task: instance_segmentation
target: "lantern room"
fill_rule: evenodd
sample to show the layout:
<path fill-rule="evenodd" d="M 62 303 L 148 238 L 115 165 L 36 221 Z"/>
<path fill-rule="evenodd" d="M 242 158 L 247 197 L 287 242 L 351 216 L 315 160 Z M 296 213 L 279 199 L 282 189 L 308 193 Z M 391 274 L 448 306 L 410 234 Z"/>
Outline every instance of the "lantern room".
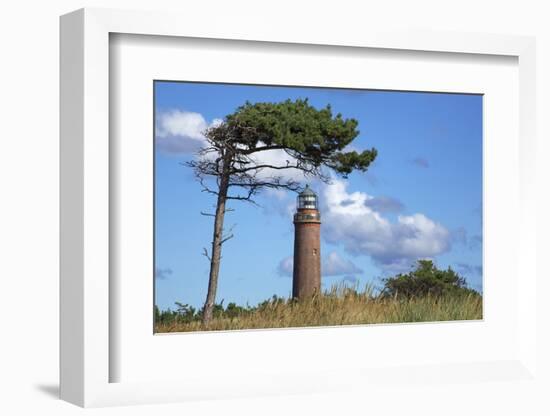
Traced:
<path fill-rule="evenodd" d="M 309 187 L 309 185 L 306 185 L 305 189 L 298 195 L 297 200 L 297 207 L 299 210 L 304 209 L 310 209 L 317 210 L 318 206 L 317 195 Z"/>

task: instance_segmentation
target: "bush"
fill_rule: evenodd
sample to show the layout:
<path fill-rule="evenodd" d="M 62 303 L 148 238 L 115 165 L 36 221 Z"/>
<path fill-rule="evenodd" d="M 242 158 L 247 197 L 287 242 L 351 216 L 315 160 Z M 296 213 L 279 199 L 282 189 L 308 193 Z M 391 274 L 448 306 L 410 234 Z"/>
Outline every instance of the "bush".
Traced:
<path fill-rule="evenodd" d="M 447 270 L 440 270 L 429 260 L 419 260 L 415 269 L 406 274 L 399 274 L 394 277 L 383 279 L 384 283 L 384 287 L 382 291 L 383 296 L 406 298 L 420 297 L 428 295 L 438 297 L 445 296 L 480 295 L 475 291 L 467 287 L 466 280 L 449 267 Z"/>

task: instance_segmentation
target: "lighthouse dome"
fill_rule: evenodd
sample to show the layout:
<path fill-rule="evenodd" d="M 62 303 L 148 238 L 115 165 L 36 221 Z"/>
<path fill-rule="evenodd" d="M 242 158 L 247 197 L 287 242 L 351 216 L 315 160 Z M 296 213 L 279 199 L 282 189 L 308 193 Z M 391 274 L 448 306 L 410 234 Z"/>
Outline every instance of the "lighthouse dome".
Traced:
<path fill-rule="evenodd" d="M 305 189 L 298 195 L 298 202 L 297 200 L 298 209 L 318 209 L 317 196 L 309 186 L 310 185 L 306 185 Z"/>

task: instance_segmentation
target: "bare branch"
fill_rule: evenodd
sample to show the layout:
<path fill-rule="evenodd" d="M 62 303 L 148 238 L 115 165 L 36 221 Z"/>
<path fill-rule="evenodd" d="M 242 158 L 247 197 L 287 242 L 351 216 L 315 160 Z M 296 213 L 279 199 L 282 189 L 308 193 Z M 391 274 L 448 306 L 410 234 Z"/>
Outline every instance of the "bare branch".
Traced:
<path fill-rule="evenodd" d="M 271 146 L 267 146 L 255 147 L 242 152 L 244 154 L 250 154 L 263 151 L 273 150 L 282 149 L 286 149 L 286 147 L 282 145 L 269 145 Z"/>
<path fill-rule="evenodd" d="M 244 173 L 255 170 L 268 169 L 278 170 L 293 169 L 303 170 L 305 168 L 298 163 L 294 164 L 290 164 L 290 161 L 286 160 L 287 164 L 286 166 L 278 166 L 265 164 L 263 165 L 258 165 L 247 168 L 241 169 L 233 169 L 232 172 L 237 173 Z"/>
<path fill-rule="evenodd" d="M 226 235 L 224 236 L 222 236 L 222 238 L 219 244 L 221 245 L 225 243 L 227 241 L 234 237 L 234 235 L 233 231 L 236 225 L 237 224 L 233 224 L 229 229 Z"/>
<path fill-rule="evenodd" d="M 224 244 L 225 242 L 234 237 L 234 234 L 229 234 L 229 235 L 223 238 L 222 239 L 220 243 L 220 245 Z"/>
<path fill-rule="evenodd" d="M 208 187 L 205 182 L 205 178 L 199 175 L 196 175 L 197 178 L 199 182 L 203 189 L 202 188 L 201 192 L 206 192 L 211 194 L 218 195 L 218 192 L 213 190 Z"/>
<path fill-rule="evenodd" d="M 211 257 L 209 256 L 208 251 L 206 248 L 203 248 L 203 255 L 210 261 L 211 261 Z"/>
<path fill-rule="evenodd" d="M 261 205 L 256 202 L 251 196 L 242 196 L 236 195 L 238 196 L 231 196 L 226 199 L 241 201 L 246 202 L 247 202 L 257 207 L 261 207 Z"/>

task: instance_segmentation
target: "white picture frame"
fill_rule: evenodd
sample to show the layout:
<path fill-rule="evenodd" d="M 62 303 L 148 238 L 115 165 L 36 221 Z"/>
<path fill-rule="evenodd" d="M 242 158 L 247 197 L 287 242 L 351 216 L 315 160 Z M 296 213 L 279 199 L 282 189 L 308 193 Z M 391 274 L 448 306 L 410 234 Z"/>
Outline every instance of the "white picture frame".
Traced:
<path fill-rule="evenodd" d="M 333 48 L 371 48 L 389 50 L 427 51 L 443 54 L 496 55 L 517 57 L 519 70 L 519 179 L 517 236 L 517 267 L 525 273 L 517 293 L 518 346 L 506 359 L 465 363 L 445 362 L 438 364 L 418 362 L 413 375 L 418 380 L 433 381 L 436 373 L 443 380 L 461 380 L 476 383 L 485 380 L 512 380 L 537 382 L 536 347 L 536 239 L 535 158 L 535 43 L 533 38 L 502 35 L 451 33 L 359 31 L 342 31 L 328 35 L 323 30 L 304 32 L 291 29 L 282 31 L 277 23 L 236 33 L 230 23 L 205 26 L 201 20 L 186 19 L 175 14 L 95 9 L 83 9 L 61 17 L 61 337 L 60 341 L 61 377 L 61 398 L 82 407 L 167 402 L 226 397 L 243 397 L 271 394 L 289 394 L 371 388 L 379 383 L 394 383 L 396 377 L 406 383 L 411 374 L 410 369 L 370 368 L 368 372 L 347 368 L 313 371 L 305 367 L 292 374 L 271 374 L 259 380 L 236 379 L 231 385 L 196 375 L 187 379 L 132 382 L 112 382 L 111 366 L 119 358 L 111 347 L 110 313 L 114 308 L 109 277 L 114 263 L 109 251 L 111 216 L 110 173 L 116 168 L 109 152 L 110 118 L 109 34 L 121 34 L 279 43 L 284 50 L 285 44 L 329 45 Z M 324 337 L 338 336 L 328 329 Z"/>

